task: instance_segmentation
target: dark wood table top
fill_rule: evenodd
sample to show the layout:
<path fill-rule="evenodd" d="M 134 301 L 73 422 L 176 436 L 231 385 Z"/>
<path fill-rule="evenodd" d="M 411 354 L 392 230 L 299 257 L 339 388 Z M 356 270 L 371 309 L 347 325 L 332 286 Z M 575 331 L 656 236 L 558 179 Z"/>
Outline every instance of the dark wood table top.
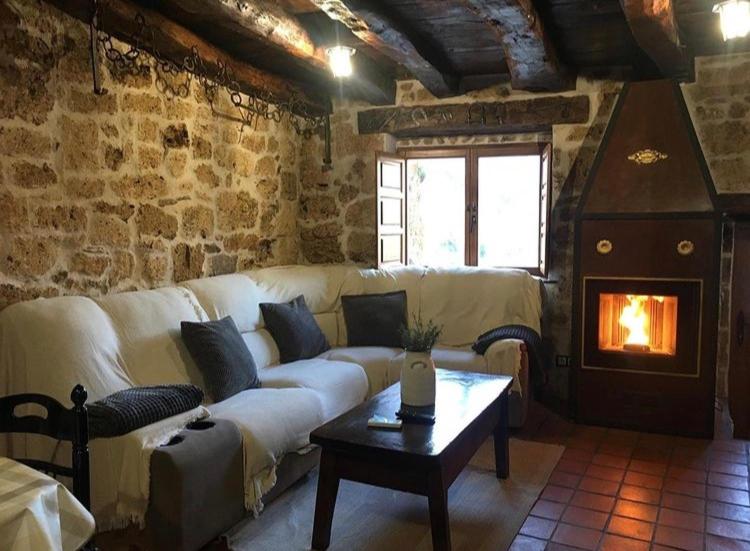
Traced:
<path fill-rule="evenodd" d="M 441 369 L 437 369 L 437 383 L 435 413 L 436 420 L 434 425 L 424 425 L 405 422 L 401 430 L 373 429 L 367 427 L 367 420 L 376 414 L 393 418 L 400 407 L 400 384 L 396 383 L 355 408 L 313 431 L 310 438 L 311 442 L 326 447 L 347 451 L 360 451 L 364 448 L 380 450 L 421 457 L 437 457 L 483 412 L 511 387 L 512 377 Z"/>

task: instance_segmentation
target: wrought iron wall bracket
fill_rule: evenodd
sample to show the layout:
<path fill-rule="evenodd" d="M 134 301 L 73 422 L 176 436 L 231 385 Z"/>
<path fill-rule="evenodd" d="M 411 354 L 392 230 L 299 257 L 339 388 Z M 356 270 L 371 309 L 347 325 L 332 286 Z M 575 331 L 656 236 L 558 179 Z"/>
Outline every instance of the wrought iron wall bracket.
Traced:
<path fill-rule="evenodd" d="M 99 0 L 92 0 L 92 8 L 89 26 L 90 38 L 90 59 L 92 68 L 93 84 L 93 90 L 96 95 L 105 95 L 108 90 L 102 87 L 98 58 L 98 32 Z"/>

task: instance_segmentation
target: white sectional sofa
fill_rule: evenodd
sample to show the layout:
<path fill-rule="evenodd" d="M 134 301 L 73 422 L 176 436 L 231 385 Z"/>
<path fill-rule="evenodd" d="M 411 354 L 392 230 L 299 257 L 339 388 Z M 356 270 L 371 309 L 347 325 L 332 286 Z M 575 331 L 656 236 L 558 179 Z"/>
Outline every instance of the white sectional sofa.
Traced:
<path fill-rule="evenodd" d="M 262 386 L 162 421 L 117 438 L 91 441 L 92 506 L 100 531 L 143 523 L 148 505 L 149 488 L 159 480 L 149 480 L 149 451 L 163 444 L 191 421 L 207 415 L 234 422 L 242 434 L 244 450 L 245 507 L 258 512 L 262 505 L 261 499 L 277 482 L 277 471 L 285 458 L 310 452 L 309 435 L 314 428 L 345 412 L 399 379 L 402 350 L 376 347 L 348 348 L 340 296 L 406 290 L 409 315 L 418 315 L 444 326 L 439 345 L 432 353 L 438 367 L 512 375 L 515 379 L 511 399 L 511 426 L 523 424 L 528 397 L 528 362 L 523 342 L 511 340 L 494 343 L 483 357 L 475 354 L 469 347 L 481 333 L 504 324 L 524 324 L 540 330 L 541 300 L 539 283 L 525 272 L 513 270 L 403 268 L 391 270 L 364 270 L 349 266 L 290 266 L 265 269 L 186 282 L 178 287 L 113 295 L 101 298 L 63 297 L 16 304 L 0 312 L 0 395 L 30 392 L 49 394 L 65 404 L 74 384 L 84 384 L 92 401 L 131 386 L 190 382 L 202 387 L 202 379 L 180 338 L 180 321 L 203 321 L 232 315 L 257 363 Z M 279 365 L 277 348 L 264 326 L 258 303 L 288 301 L 302 293 L 332 348 L 317 358 Z M 0 450 L 19 456 L 68 457 L 61 449 L 41 440 L 18 437 L 0 441 Z"/>

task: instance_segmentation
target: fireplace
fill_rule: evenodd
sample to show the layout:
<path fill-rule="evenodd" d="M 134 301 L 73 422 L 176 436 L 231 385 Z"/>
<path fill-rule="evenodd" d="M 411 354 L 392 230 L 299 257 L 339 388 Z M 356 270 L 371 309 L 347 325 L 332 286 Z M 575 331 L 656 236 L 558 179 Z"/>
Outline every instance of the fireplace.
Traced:
<path fill-rule="evenodd" d="M 593 166 L 576 214 L 574 333 L 574 371 L 571 379 L 577 419 L 585 423 L 704 437 L 712 435 L 713 425 L 720 244 L 720 222 L 714 207 L 714 190 L 678 86 L 668 81 L 632 83 L 623 90 Z"/>

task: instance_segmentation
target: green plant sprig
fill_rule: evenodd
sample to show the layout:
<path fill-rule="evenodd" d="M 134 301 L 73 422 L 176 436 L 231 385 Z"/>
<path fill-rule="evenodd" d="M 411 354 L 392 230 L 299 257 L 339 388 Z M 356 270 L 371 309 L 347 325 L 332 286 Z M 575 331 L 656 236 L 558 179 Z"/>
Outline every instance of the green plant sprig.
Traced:
<path fill-rule="evenodd" d="M 433 348 L 442 332 L 442 326 L 438 327 L 431 319 L 426 322 L 422 322 L 422 318 L 415 315 L 413 318 L 413 322 L 410 327 L 402 325 L 399 332 L 401 339 L 403 348 L 407 351 L 414 352 L 428 352 Z"/>

